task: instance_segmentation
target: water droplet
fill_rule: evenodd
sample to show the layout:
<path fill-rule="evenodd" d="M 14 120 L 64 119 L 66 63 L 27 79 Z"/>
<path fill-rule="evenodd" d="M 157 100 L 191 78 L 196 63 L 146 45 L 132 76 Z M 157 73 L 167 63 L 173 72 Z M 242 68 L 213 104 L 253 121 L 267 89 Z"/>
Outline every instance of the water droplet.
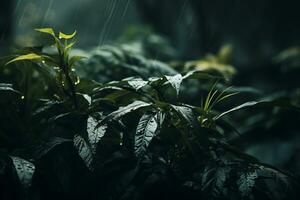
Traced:
<path fill-rule="evenodd" d="M 21 96 L 21 99 L 25 99 L 25 96 Z"/>
<path fill-rule="evenodd" d="M 46 63 L 45 60 L 42 60 L 42 63 L 45 64 Z"/>
<path fill-rule="evenodd" d="M 80 83 L 80 79 L 81 78 L 77 77 L 75 82 L 75 86 L 76 85 Z"/>

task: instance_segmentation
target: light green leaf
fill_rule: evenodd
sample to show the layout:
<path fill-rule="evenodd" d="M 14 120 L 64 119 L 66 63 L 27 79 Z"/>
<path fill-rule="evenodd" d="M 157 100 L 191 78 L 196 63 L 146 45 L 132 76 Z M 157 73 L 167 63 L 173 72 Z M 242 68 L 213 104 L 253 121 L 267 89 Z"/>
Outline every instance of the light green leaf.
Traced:
<path fill-rule="evenodd" d="M 42 58 L 43 57 L 34 53 L 30 53 L 28 54 L 19 56 L 8 62 L 5 64 L 7 65 L 17 61 L 32 60 L 41 60 Z"/>
<path fill-rule="evenodd" d="M 60 32 L 59 33 L 59 39 L 67 39 L 65 40 L 71 39 L 75 36 L 77 32 L 76 33 L 76 29 L 72 34 L 67 34 Z"/>
<path fill-rule="evenodd" d="M 73 47 L 76 43 L 76 41 L 72 42 L 65 47 L 65 50 L 67 50 Z"/>
<path fill-rule="evenodd" d="M 51 28 L 41 28 L 39 29 L 33 29 L 36 31 L 43 33 L 49 34 L 55 37 L 55 34 L 53 29 Z"/>

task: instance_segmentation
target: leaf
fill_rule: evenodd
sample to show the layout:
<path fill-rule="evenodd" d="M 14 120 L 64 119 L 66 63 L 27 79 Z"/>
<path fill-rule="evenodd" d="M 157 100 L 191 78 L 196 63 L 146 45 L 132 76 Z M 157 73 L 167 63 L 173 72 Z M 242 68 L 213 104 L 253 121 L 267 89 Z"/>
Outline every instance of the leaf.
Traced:
<path fill-rule="evenodd" d="M 250 192 L 251 194 L 252 189 L 255 185 L 255 180 L 256 180 L 258 176 L 256 170 L 252 172 L 248 172 L 241 174 L 241 175 L 237 181 L 238 188 L 241 193 L 242 196 L 244 197 L 249 196 Z"/>
<path fill-rule="evenodd" d="M 182 79 L 209 79 L 207 80 L 219 79 L 223 80 L 224 78 L 221 76 L 212 75 L 206 72 L 200 71 L 202 70 L 192 70 L 194 71 L 190 71 L 182 77 L 184 78 Z"/>
<path fill-rule="evenodd" d="M 180 89 L 180 88 L 183 78 L 181 74 L 176 74 L 178 75 L 170 76 L 165 76 L 168 81 L 172 86 L 175 90 L 178 97 Z"/>
<path fill-rule="evenodd" d="M 64 105 L 62 104 L 65 103 L 61 101 L 49 100 L 47 99 L 44 103 L 33 112 L 33 115 L 38 115 L 46 112 L 50 112 L 48 111 L 56 108 L 59 108 Z"/>
<path fill-rule="evenodd" d="M 76 29 L 72 34 L 67 34 L 60 32 L 59 33 L 59 39 L 67 39 L 65 40 L 71 39 L 75 36 L 77 32 L 76 33 Z"/>
<path fill-rule="evenodd" d="M 226 115 L 232 112 L 240 110 L 245 108 L 260 107 L 280 107 L 293 108 L 299 110 L 299 108 L 294 105 L 287 99 L 278 98 L 278 99 L 271 100 L 265 101 L 266 100 L 260 101 L 252 101 L 244 103 L 231 109 L 220 114 L 215 117 L 214 116 L 214 120 L 217 120 L 225 115 Z"/>
<path fill-rule="evenodd" d="M 73 66 L 76 62 L 81 60 L 85 58 L 84 56 L 74 56 L 70 58 L 69 63 L 70 66 Z"/>
<path fill-rule="evenodd" d="M 194 126 L 196 122 L 196 118 L 194 114 L 192 109 L 188 107 L 184 106 L 181 106 L 171 105 L 171 107 L 176 113 L 178 117 L 182 120 L 184 120 L 186 125 L 191 128 L 194 127 Z"/>
<path fill-rule="evenodd" d="M 230 167 L 226 167 L 220 166 L 221 167 L 216 167 L 212 168 L 208 167 L 204 170 L 202 177 L 202 189 L 205 193 L 209 193 L 206 195 L 211 195 L 217 198 L 217 199 L 221 197 L 226 196 L 227 190 L 226 186 L 226 182 L 229 177 L 230 171 L 231 170 Z"/>
<path fill-rule="evenodd" d="M 98 122 L 94 117 L 90 116 L 87 120 L 87 129 L 89 141 L 91 145 L 92 151 L 95 155 L 97 146 L 98 143 L 105 134 L 107 129 L 107 125 L 105 124 L 98 127 L 97 126 Z"/>
<path fill-rule="evenodd" d="M 43 33 L 49 34 L 55 37 L 55 34 L 53 29 L 51 28 L 40 28 L 38 29 L 33 29 L 36 31 Z"/>
<path fill-rule="evenodd" d="M 79 151 L 78 152 L 79 155 L 85 163 L 87 167 L 91 170 L 93 170 L 92 161 L 93 163 L 93 156 L 92 152 L 90 148 L 84 139 L 79 135 L 75 135 L 73 140 L 75 148 Z"/>
<path fill-rule="evenodd" d="M 20 181 L 25 188 L 27 188 L 31 186 L 32 180 L 33 175 L 35 170 L 35 166 L 30 162 L 24 159 L 17 157 L 15 157 L 11 156 L 11 158 L 15 167 L 17 173 Z"/>
<path fill-rule="evenodd" d="M 136 79 L 132 79 L 127 81 L 130 86 L 137 91 L 138 90 L 148 84 L 148 81 L 144 81 L 143 79 L 139 78 L 134 78 Z"/>
<path fill-rule="evenodd" d="M 0 91 L 9 91 L 17 93 L 21 93 L 18 91 L 13 89 L 12 84 L 0 83 Z"/>
<path fill-rule="evenodd" d="M 135 137 L 135 153 L 137 156 L 138 157 L 142 157 L 146 152 L 146 150 L 150 143 L 153 138 L 154 137 L 159 125 L 158 122 L 157 114 L 151 113 L 145 113 L 140 119 L 140 120 L 137 126 Z"/>
<path fill-rule="evenodd" d="M 142 108 L 151 106 L 151 104 L 141 101 L 134 101 L 134 102 L 124 107 L 121 107 L 117 110 L 109 114 L 105 119 L 114 119 L 114 120 L 118 119 L 123 116 L 129 113 L 139 109 Z"/>
<path fill-rule="evenodd" d="M 224 116 L 225 115 L 229 114 L 230 113 L 244 108 L 251 107 L 258 104 L 258 102 L 254 101 L 250 101 L 252 102 L 247 102 L 231 109 L 220 114 L 214 118 L 216 120 Z"/>
<path fill-rule="evenodd" d="M 34 158 L 38 160 L 47 155 L 50 151 L 54 150 L 57 146 L 59 146 L 63 144 L 67 144 L 72 142 L 72 140 L 67 139 L 59 137 L 53 137 L 47 140 L 48 141 L 43 141 L 41 144 L 36 147 L 35 148 Z"/>
<path fill-rule="evenodd" d="M 28 54 L 19 56 L 8 62 L 5 64 L 7 65 L 17 61 L 32 60 L 41 60 L 43 57 L 34 53 L 30 53 Z"/>
<path fill-rule="evenodd" d="M 75 41 L 73 42 L 72 42 L 66 46 L 65 45 L 65 50 L 67 50 L 73 47 L 76 43 L 76 41 Z"/>

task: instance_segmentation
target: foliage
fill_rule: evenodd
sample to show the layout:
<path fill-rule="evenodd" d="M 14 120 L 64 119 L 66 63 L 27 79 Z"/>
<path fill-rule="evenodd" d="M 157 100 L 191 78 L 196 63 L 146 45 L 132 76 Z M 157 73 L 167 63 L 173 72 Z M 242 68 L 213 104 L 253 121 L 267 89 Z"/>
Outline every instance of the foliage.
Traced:
<path fill-rule="evenodd" d="M 83 76 L 79 78 L 75 72 L 75 62 L 82 57 L 69 55 L 70 48 L 76 43 L 68 41 L 75 37 L 76 32 L 70 35 L 59 33 L 58 37 L 51 28 L 36 30 L 50 36 L 54 41 L 56 49 L 53 53 L 45 48 L 21 54 L 7 62 L 3 69 L 16 67 L 23 72 L 25 77 L 32 76 L 37 71 L 44 70 L 34 79 L 26 79 L 24 84 L 17 79 L 12 79 L 14 83 L 0 83 L 0 101 L 1 113 L 5 114 L 0 117 L 1 152 L 0 157 L 1 168 L 0 172 L 1 198 L 6 199 L 12 197 L 16 199 L 80 199 L 84 198 L 97 199 L 250 199 L 297 199 L 299 185 L 296 179 L 288 173 L 263 163 L 239 150 L 231 143 L 230 132 L 236 132 L 236 128 L 226 121 L 225 117 L 243 109 L 270 108 L 285 108 L 298 110 L 299 106 L 288 98 L 275 98 L 258 101 L 251 101 L 223 111 L 215 110 L 217 105 L 237 92 L 226 85 L 226 75 L 222 73 L 213 73 L 197 69 L 180 74 L 165 64 L 158 62 L 153 63 L 140 55 L 135 55 L 121 48 L 115 47 L 104 47 L 78 63 L 81 69 L 91 67 L 85 72 L 90 73 L 94 64 L 103 67 L 100 71 L 94 72 L 92 77 L 101 76 L 110 78 L 101 82 L 103 77 L 93 80 Z M 181 100 L 182 92 L 182 85 L 192 82 L 206 88 L 207 93 L 203 106 L 191 105 Z M 124 77 L 120 80 L 113 80 L 117 72 L 113 70 L 118 70 Z M 42 89 L 43 85 L 39 81 L 46 79 L 47 89 Z M 215 83 L 211 88 L 211 82 Z"/>

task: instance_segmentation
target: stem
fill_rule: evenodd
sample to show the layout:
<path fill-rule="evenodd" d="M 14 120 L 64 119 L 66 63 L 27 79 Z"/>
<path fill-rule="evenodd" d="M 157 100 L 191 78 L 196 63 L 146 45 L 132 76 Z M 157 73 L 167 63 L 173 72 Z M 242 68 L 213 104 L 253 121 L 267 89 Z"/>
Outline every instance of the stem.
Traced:
<path fill-rule="evenodd" d="M 75 109 L 79 108 L 78 107 L 78 102 L 76 96 L 76 92 L 75 87 L 70 76 L 69 75 L 68 71 L 67 66 L 64 61 L 64 56 L 62 52 L 61 52 L 59 48 L 57 48 L 58 50 L 60 61 L 60 65 L 64 74 L 66 78 L 67 83 L 70 88 L 73 102 L 74 104 Z M 63 84 L 62 87 L 64 88 Z M 64 91 L 66 92 L 65 89 Z"/>
<path fill-rule="evenodd" d="M 72 95 L 73 102 L 76 109 L 78 108 L 78 104 L 76 96 L 76 92 L 75 87 L 67 71 L 64 70 L 64 71 L 66 78 L 67 81 L 69 86 L 70 86 L 71 91 Z"/>

